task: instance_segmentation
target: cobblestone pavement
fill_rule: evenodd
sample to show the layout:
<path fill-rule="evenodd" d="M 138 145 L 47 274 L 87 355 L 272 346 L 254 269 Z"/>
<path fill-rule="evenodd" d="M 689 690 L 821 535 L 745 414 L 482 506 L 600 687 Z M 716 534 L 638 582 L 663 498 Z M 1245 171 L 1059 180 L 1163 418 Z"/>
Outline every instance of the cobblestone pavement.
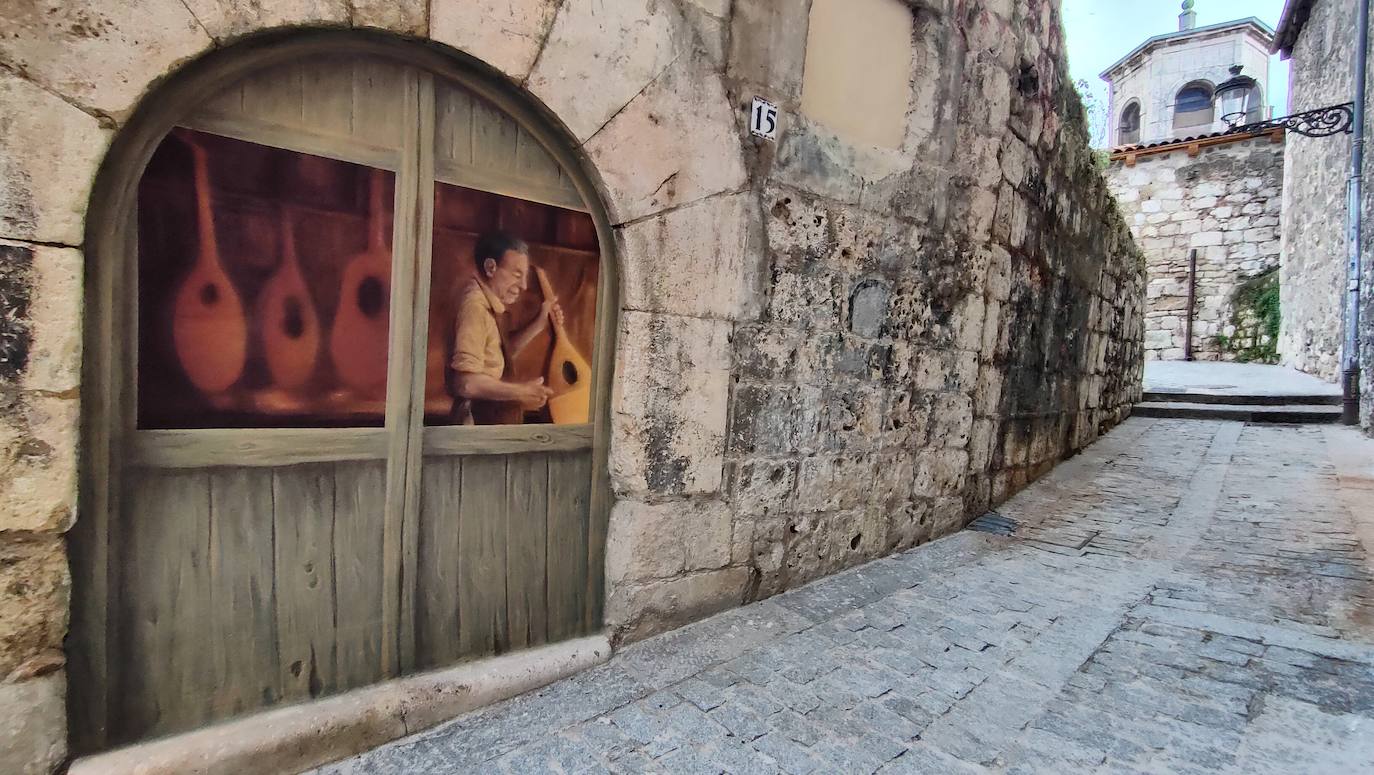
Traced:
<path fill-rule="evenodd" d="M 968 531 L 624 649 L 609 664 L 319 771 L 320 775 L 466 772 L 881 773 L 1339 773 L 1374 772 L 1374 606 L 1367 542 L 1374 540 L 1374 446 L 1348 429 L 1243 425 L 1239 423 L 1134 419 L 997 510 L 1018 525 L 1011 537 Z"/>

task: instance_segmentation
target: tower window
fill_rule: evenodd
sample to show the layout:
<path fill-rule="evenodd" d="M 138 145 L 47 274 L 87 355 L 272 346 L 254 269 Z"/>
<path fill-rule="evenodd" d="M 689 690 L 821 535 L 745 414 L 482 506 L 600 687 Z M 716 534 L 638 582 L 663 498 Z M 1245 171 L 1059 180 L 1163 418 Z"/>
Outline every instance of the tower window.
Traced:
<path fill-rule="evenodd" d="M 1132 145 L 1140 142 L 1140 126 L 1141 122 L 1140 107 L 1139 102 L 1131 102 L 1122 112 L 1119 126 L 1118 145 Z"/>
<path fill-rule="evenodd" d="M 1195 82 L 1187 85 L 1179 91 L 1175 103 L 1174 129 L 1178 131 L 1187 130 L 1201 130 L 1209 128 L 1214 120 L 1213 88 L 1208 84 Z"/>

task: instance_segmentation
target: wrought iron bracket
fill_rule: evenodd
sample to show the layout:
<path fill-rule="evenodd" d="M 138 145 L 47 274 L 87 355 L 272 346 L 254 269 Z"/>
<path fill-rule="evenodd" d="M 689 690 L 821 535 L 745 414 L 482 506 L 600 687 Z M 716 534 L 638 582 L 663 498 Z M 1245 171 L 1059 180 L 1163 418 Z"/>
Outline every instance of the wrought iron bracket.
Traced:
<path fill-rule="evenodd" d="M 1330 106 L 1260 122 L 1238 125 L 1234 124 L 1246 114 L 1232 114 L 1221 118 L 1229 126 L 1224 134 L 1256 133 L 1279 128 L 1308 137 L 1326 137 L 1344 133 L 1348 134 L 1353 132 L 1354 116 L 1353 103 Z"/>

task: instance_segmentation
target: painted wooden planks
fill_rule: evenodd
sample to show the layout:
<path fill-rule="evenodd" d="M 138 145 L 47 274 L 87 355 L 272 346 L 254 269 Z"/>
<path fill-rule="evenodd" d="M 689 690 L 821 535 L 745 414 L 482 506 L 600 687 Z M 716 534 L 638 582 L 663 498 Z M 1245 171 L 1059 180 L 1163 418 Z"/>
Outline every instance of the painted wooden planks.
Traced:
<path fill-rule="evenodd" d="M 588 522 L 591 480 L 591 459 L 586 452 L 548 455 L 547 544 L 547 580 L 548 638 L 556 641 L 583 634 L 591 630 L 583 623 L 586 617 L 588 578 Z M 592 572 L 601 573 L 599 564 Z"/>
<path fill-rule="evenodd" d="M 586 205 L 572 180 L 538 138 L 512 117 L 485 100 L 461 88 L 438 82 L 435 91 L 435 177 L 443 182 L 558 206 L 585 211 Z"/>
<path fill-rule="evenodd" d="M 385 677 L 381 659 L 381 636 L 383 623 L 382 554 L 386 470 L 383 462 L 367 463 L 339 463 L 334 465 L 334 544 L 338 681 L 340 686 L 350 688 L 366 685 Z"/>
<path fill-rule="evenodd" d="M 424 669 L 445 666 L 459 661 L 463 655 L 460 646 L 460 603 L 459 599 L 461 484 L 462 458 L 456 457 L 425 458 L 422 470 L 418 544 L 418 568 L 415 580 L 416 610 L 415 634 L 417 667 Z"/>
<path fill-rule="evenodd" d="M 211 527 L 210 476 L 204 472 L 142 474 L 133 481 L 114 536 L 115 577 L 109 602 L 116 631 L 111 674 L 116 686 L 110 697 L 109 742 L 115 744 L 194 727 L 215 718 L 206 700 L 214 693 L 211 620 L 215 610 L 212 600 L 210 560 Z"/>
<path fill-rule="evenodd" d="M 436 121 L 435 128 L 436 162 L 441 164 L 448 163 L 463 167 L 472 165 L 473 146 L 473 96 L 465 89 L 453 88 L 443 84 L 436 84 L 435 93 Z"/>
<path fill-rule="evenodd" d="M 428 456 L 424 462 L 419 527 L 419 572 L 416 579 L 416 654 L 419 667 L 438 667 L 464 659 L 575 637 L 588 631 L 586 597 L 591 463 L 587 452 L 488 456 Z"/>
<path fill-rule="evenodd" d="M 515 171 L 521 178 L 553 187 L 571 189 L 561 171 L 557 162 L 543 145 L 531 133 L 521 130 L 518 135 L 517 140 Z"/>
<path fill-rule="evenodd" d="M 274 471 L 272 481 L 276 593 L 276 620 L 282 700 L 289 702 L 318 697 L 350 687 L 340 685 L 336 662 L 334 551 L 335 501 L 334 467 L 329 464 L 281 468 Z"/>
<path fill-rule="evenodd" d="M 302 109 L 303 125 L 338 136 L 348 136 L 352 134 L 353 114 L 355 109 L 350 81 L 352 69 L 348 61 L 330 57 L 303 62 L 298 66 L 301 72 L 304 99 Z"/>
<path fill-rule="evenodd" d="M 547 577 L 547 541 L 549 505 L 549 473 L 548 455 L 526 454 L 508 457 L 505 500 L 507 508 L 506 531 L 506 582 L 508 641 L 510 648 L 521 648 L 546 643 L 548 638 L 546 581 Z"/>
<path fill-rule="evenodd" d="M 414 77 L 413 71 L 392 62 L 377 59 L 360 58 L 353 60 L 353 93 L 352 136 L 358 140 L 398 147 L 406 141 L 405 127 L 409 118 L 403 102 L 407 80 Z"/>
<path fill-rule="evenodd" d="M 286 127 L 301 128 L 305 127 L 304 106 L 307 99 L 314 96 L 304 93 L 303 70 L 299 65 L 274 69 L 244 82 L 242 92 L 242 106 L 243 114 L 255 120 Z"/>
<path fill-rule="evenodd" d="M 210 700 L 214 717 L 223 718 L 279 702 L 281 692 L 277 646 L 274 572 L 273 475 L 270 471 L 250 469 L 211 469 L 209 479 L 210 521 L 210 578 L 212 675 L 217 688 Z"/>
<path fill-rule="evenodd" d="M 460 652 L 466 656 L 480 656 L 504 651 L 509 643 L 506 602 L 506 458 L 497 456 L 474 456 L 463 459 L 460 485 L 462 493 L 459 515 L 459 603 L 461 612 L 459 638 Z"/>

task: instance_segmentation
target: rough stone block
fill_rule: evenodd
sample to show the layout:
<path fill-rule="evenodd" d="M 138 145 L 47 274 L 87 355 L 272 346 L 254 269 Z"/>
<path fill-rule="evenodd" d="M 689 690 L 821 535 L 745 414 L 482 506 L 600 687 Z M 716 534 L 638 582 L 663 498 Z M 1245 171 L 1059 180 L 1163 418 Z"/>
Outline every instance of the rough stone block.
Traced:
<path fill-rule="evenodd" d="M 713 320 L 627 311 L 621 314 L 621 328 L 618 342 L 617 379 L 613 390 L 612 443 L 609 460 L 612 482 L 617 491 L 686 494 L 718 492 L 721 484 L 731 366 L 730 324 Z"/>
<path fill-rule="evenodd" d="M 772 273 L 770 293 L 766 309 L 766 319 L 775 323 L 813 329 L 832 329 L 838 326 L 844 298 L 843 289 L 839 286 L 843 279 L 840 275 L 817 270 L 798 272 L 786 270 L 776 270 Z"/>
<path fill-rule="evenodd" d="M 928 450 L 921 453 L 916 464 L 913 489 L 913 495 L 919 498 L 935 498 L 959 495 L 963 488 L 969 464 L 969 453 L 964 450 Z"/>
<path fill-rule="evenodd" d="M 968 395 L 956 393 L 947 393 L 935 397 L 932 406 L 931 429 L 930 439 L 932 444 L 938 447 L 958 449 L 965 447 L 972 429 L 973 415 L 973 402 Z"/>
<path fill-rule="evenodd" d="M 725 567 L 730 562 L 732 514 L 727 504 L 718 500 L 673 501 L 659 504 L 648 504 L 622 498 L 612 509 L 606 551 L 606 573 L 612 583 L 638 582 L 671 578 L 688 571 L 711 570 Z"/>
<path fill-rule="evenodd" d="M 353 21 L 349 0 L 187 0 L 186 5 L 215 40 L 222 40 L 274 27 L 293 25 L 346 25 Z M 398 0 L 390 3 L 391 8 L 382 8 L 380 0 L 363 0 L 356 21 L 362 26 L 385 26 L 376 22 L 401 20 L 409 17 L 413 25 L 416 21 L 415 16 L 423 14 L 423 4 L 412 0 Z M 395 31 L 410 32 L 416 30 L 400 28 Z"/>
<path fill-rule="evenodd" d="M 734 0 L 731 18 L 731 44 L 727 73 L 729 77 L 766 90 L 770 99 L 786 104 L 795 104 L 800 98 L 809 24 L 808 3 L 804 0 Z"/>
<path fill-rule="evenodd" d="M 523 81 L 530 73 L 559 6 L 558 0 L 467 0 L 463 2 L 436 2 L 431 6 L 430 37 L 435 41 L 453 46 L 491 65 L 513 79 Z"/>
<path fill-rule="evenodd" d="M 74 519 L 77 478 L 78 403 L 76 399 L 56 397 L 39 393 L 8 392 L 0 400 L 0 531 L 64 531 Z"/>
<path fill-rule="evenodd" d="M 732 401 L 732 417 L 729 434 L 729 449 L 732 453 L 748 456 L 770 456 L 793 452 L 804 446 L 811 446 L 819 431 L 822 409 L 819 403 L 819 390 L 806 391 L 796 386 L 742 384 L 736 388 Z M 814 403 L 806 400 L 815 397 Z"/>
<path fill-rule="evenodd" d="M 606 618 L 609 625 L 620 630 L 623 641 L 633 642 L 681 625 L 742 604 L 750 573 L 748 568 L 732 567 L 719 570 L 690 574 L 676 579 L 640 585 L 624 585 L 611 588 L 608 597 Z"/>
<path fill-rule="evenodd" d="M 0 676 L 6 676 L 34 657 L 60 650 L 67 630 L 70 582 L 62 538 L 58 535 L 22 535 L 0 532 L 0 589 L 6 592 L 0 596 Z"/>
<path fill-rule="evenodd" d="M 0 347 L 0 381 L 26 390 L 53 393 L 67 393 L 76 389 L 80 374 L 82 295 L 82 254 L 76 250 L 0 241 L 0 302 L 5 310 L 3 343 Z"/>
<path fill-rule="evenodd" d="M 350 0 L 352 7 L 351 21 L 354 27 L 371 27 L 387 30 L 401 34 L 423 36 L 428 34 L 430 28 L 429 23 L 430 2 L 426 0 Z M 438 3 L 440 7 L 450 4 Z"/>
<path fill-rule="evenodd" d="M 7 710 L 0 724 L 0 771 L 14 775 L 47 775 L 57 769 L 67 755 L 66 702 L 66 682 L 62 672 L 57 672 L 14 683 L 0 683 L 0 706 Z"/>
<path fill-rule="evenodd" d="M 796 507 L 799 511 L 824 512 L 839 509 L 851 509 L 866 503 L 873 491 L 876 474 L 875 468 L 876 458 L 868 454 L 856 456 L 816 456 L 804 458 L 801 462 L 796 489 Z"/>
<path fill-rule="evenodd" d="M 735 119 L 720 80 L 695 58 L 683 57 L 652 83 L 583 146 L 600 171 L 607 188 L 608 207 L 613 221 L 619 224 L 672 207 L 694 202 L 719 193 L 736 191 L 746 183 Z"/>
<path fill-rule="evenodd" d="M 709 199 L 627 225 L 619 230 L 627 259 L 622 269 L 623 305 L 630 309 L 695 316 L 733 319 L 757 317 L 762 252 L 750 233 L 759 216 L 753 198 L 745 193 Z"/>
<path fill-rule="evenodd" d="M 858 204 L 865 185 L 864 177 L 857 170 L 859 163 L 857 152 L 853 146 L 839 140 L 834 134 L 802 115 L 790 116 L 787 125 L 779 138 L 773 173 L 776 179 L 784 181 L 791 186 L 847 204 Z"/>
<path fill-rule="evenodd" d="M 212 40 L 180 0 L 151 0 L 113 4 L 96 0 L 34 0 L 9 7 L 0 19 L 0 58 L 12 69 L 80 105 L 120 118 L 127 114 L 149 84 L 189 58 L 209 48 Z"/>
<path fill-rule="evenodd" d="M 672 6 L 652 0 L 621 0 L 612 4 L 596 0 L 566 0 L 560 7 L 537 65 L 528 78 L 527 87 L 556 113 L 579 140 L 586 141 L 669 67 L 684 51 L 680 17 Z M 678 150 L 660 146 L 652 153 L 675 158 Z M 651 159 L 636 157 L 626 170 Z M 681 118 L 675 111 L 664 123 L 676 123 Z"/>
<path fill-rule="evenodd" d="M 785 459 L 757 459 L 733 464 L 730 491 L 732 506 L 737 513 L 748 516 L 787 511 L 792 507 L 794 489 L 798 472 L 798 461 Z"/>
<path fill-rule="evenodd" d="M 8 71 L 0 69 L 0 236 L 71 245 L 79 245 L 83 241 L 84 214 L 97 167 L 111 135 L 96 119 L 27 80 Z"/>

